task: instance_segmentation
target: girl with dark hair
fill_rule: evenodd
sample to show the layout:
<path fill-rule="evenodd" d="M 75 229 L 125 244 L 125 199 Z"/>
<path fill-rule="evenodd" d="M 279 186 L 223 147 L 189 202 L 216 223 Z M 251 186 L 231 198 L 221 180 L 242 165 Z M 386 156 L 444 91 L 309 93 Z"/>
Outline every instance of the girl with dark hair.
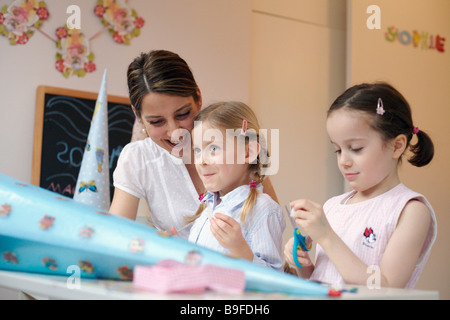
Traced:
<path fill-rule="evenodd" d="M 319 204 L 304 199 L 291 202 L 297 224 L 302 227 L 317 244 L 315 266 L 306 252 L 298 252 L 298 259 L 305 268 L 299 268 L 294 265 L 292 257 L 293 239 L 289 240 L 285 247 L 287 262 L 296 273 L 300 276 L 332 284 L 351 284 L 413 288 L 418 280 L 428 258 L 437 233 L 437 224 L 433 209 L 424 196 L 409 189 L 400 182 L 398 171 L 399 164 L 408 147 L 413 155 L 407 160 L 415 166 L 421 167 L 428 164 L 433 158 L 434 148 L 431 139 L 424 131 L 413 125 L 410 106 L 403 96 L 389 84 L 382 83 L 356 85 L 348 89 L 334 101 L 328 112 L 327 131 L 336 152 L 339 169 L 353 191 L 329 199 L 322 208 Z M 417 143 L 411 144 L 412 138 L 417 136 Z"/>

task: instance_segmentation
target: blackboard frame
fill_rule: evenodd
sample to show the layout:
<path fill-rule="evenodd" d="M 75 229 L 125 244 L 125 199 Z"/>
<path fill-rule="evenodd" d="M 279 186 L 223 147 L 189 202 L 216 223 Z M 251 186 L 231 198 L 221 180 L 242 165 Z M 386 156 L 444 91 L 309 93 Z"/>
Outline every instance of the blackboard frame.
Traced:
<path fill-rule="evenodd" d="M 45 107 L 46 99 L 50 95 L 80 99 L 85 99 L 92 102 L 92 109 L 98 97 L 98 92 L 91 92 L 41 85 L 37 87 L 36 96 L 35 123 L 34 126 L 33 152 L 32 163 L 32 170 L 31 183 L 42 188 L 41 173 L 43 157 L 43 146 L 44 136 Z M 128 111 L 131 112 L 131 106 L 129 98 L 115 95 L 107 95 L 108 105 L 113 104 L 123 105 L 128 107 Z M 131 123 L 131 127 L 129 135 L 131 140 L 133 122 Z M 60 192 L 61 194 L 68 195 Z"/>

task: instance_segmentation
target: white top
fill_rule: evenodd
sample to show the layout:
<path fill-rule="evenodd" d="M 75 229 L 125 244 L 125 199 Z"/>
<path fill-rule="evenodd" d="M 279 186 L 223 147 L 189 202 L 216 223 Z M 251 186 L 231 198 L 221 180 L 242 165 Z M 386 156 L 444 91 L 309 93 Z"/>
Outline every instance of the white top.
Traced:
<path fill-rule="evenodd" d="M 197 244 L 228 255 L 231 253 L 228 250 L 222 247 L 210 230 L 210 219 L 217 212 L 233 217 L 241 226 L 243 237 L 247 242 L 253 253 L 253 262 L 265 266 L 280 270 L 282 270 L 283 265 L 282 256 L 282 235 L 286 225 L 284 216 L 280 206 L 267 194 L 262 193 L 262 186 L 258 185 L 258 195 L 255 203 L 244 224 L 242 224 L 240 218 L 243 205 L 248 196 L 250 189 L 249 185 L 243 185 L 221 197 L 221 202 L 217 205 L 218 194 L 208 193 L 205 199 L 207 206 L 200 217 L 195 220 L 191 229 L 189 240 Z"/>
<path fill-rule="evenodd" d="M 421 273 L 426 263 L 437 234 L 437 224 L 435 214 L 431 206 L 424 196 L 411 190 L 401 183 L 392 189 L 374 198 L 359 203 L 346 204 L 346 201 L 354 195 L 355 190 L 330 199 L 324 204 L 324 211 L 331 226 L 337 234 L 359 259 L 369 266 L 379 266 L 387 245 L 396 227 L 400 215 L 408 201 L 415 199 L 421 201 L 429 208 L 432 220 L 427 236 L 415 268 L 406 288 L 413 288 L 418 280 Z M 320 245 L 317 244 L 315 269 L 310 279 L 331 284 L 344 284 L 343 279 Z"/>
<path fill-rule="evenodd" d="M 193 216 L 200 204 L 195 187 L 182 160 L 172 155 L 166 150 L 157 145 L 150 137 L 145 139 L 133 142 L 126 145 L 120 154 L 113 176 L 114 187 L 122 190 L 138 198 L 145 198 L 149 207 L 153 222 L 157 229 L 169 231 L 172 225 L 178 230 L 185 225 L 184 216 Z M 189 232 L 189 227 L 179 233 L 180 237 L 187 239 Z"/>

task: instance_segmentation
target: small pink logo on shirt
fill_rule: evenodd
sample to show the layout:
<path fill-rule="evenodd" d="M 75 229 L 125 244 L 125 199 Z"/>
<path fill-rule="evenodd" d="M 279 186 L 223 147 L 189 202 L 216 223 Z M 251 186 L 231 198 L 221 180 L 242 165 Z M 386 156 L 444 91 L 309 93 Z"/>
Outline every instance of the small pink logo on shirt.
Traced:
<path fill-rule="evenodd" d="M 372 228 L 367 228 L 367 226 L 363 234 L 365 238 L 362 244 L 373 249 L 373 245 L 376 241 L 376 236 Z"/>

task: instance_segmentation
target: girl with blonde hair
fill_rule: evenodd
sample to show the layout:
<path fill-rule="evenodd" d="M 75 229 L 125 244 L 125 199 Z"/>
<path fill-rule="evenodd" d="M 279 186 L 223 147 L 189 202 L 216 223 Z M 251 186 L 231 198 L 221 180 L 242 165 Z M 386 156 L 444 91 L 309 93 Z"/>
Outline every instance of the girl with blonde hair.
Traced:
<path fill-rule="evenodd" d="M 115 190 L 110 209 L 111 213 L 136 220 L 140 199 L 145 199 L 150 213 L 152 223 L 158 230 L 168 230 L 171 226 L 178 230 L 185 224 L 184 217 L 195 211 L 199 204 L 198 197 L 205 189 L 191 158 L 190 131 L 192 129 L 195 117 L 203 105 L 201 92 L 186 61 L 177 54 L 166 50 L 153 50 L 147 53 L 142 53 L 131 62 L 127 71 L 127 76 L 130 101 L 137 120 L 136 124 L 142 128 L 145 138 L 128 143 L 121 152 L 113 177 Z M 276 194 L 268 178 L 264 180 L 264 191 L 276 200 Z M 189 236 L 189 227 L 179 232 L 179 236 L 185 239 Z M 185 137 L 179 137 L 176 133 L 183 130 Z M 183 150 L 188 150 L 188 155 L 183 154 Z"/>
<path fill-rule="evenodd" d="M 280 206 L 266 194 L 262 193 L 261 183 L 264 179 L 264 168 L 268 163 L 268 152 L 259 134 L 260 130 L 258 121 L 253 111 L 245 103 L 235 102 L 219 102 L 204 109 L 197 115 L 192 133 L 195 167 L 207 191 L 201 197 L 202 203 L 194 216 L 186 218 L 187 222 L 193 222 L 189 237 L 189 241 L 232 256 L 249 260 L 258 264 L 282 270 L 282 234 L 285 228 L 285 221 Z"/>

